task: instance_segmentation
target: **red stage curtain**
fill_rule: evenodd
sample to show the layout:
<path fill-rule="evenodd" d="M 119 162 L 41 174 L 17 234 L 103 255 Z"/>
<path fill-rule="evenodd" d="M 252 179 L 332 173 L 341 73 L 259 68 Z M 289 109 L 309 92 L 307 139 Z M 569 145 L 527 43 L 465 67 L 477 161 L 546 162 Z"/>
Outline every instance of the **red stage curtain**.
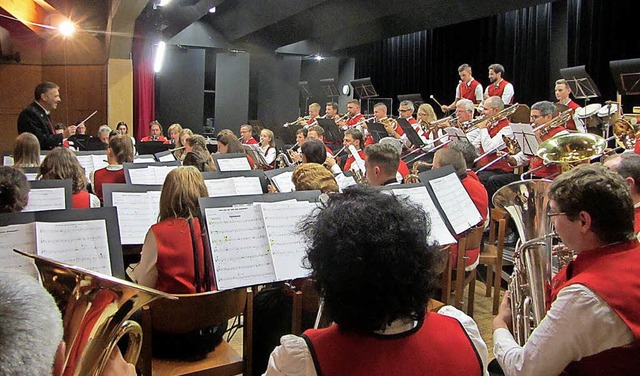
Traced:
<path fill-rule="evenodd" d="M 155 119 L 155 102 L 153 60 L 153 43 L 151 39 L 146 37 L 144 27 L 141 22 L 137 22 L 135 30 L 135 36 L 133 42 L 133 49 L 134 91 L 133 95 L 134 105 L 134 137 L 138 140 L 149 135 L 148 124 Z"/>

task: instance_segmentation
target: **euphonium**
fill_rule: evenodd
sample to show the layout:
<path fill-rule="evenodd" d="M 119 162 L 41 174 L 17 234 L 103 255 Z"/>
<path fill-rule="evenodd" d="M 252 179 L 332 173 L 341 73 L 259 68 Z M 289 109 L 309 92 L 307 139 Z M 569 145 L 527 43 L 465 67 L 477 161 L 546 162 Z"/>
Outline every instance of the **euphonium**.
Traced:
<path fill-rule="evenodd" d="M 547 193 L 552 182 L 547 180 L 528 180 L 511 183 L 503 187 L 496 192 L 492 199 L 494 205 L 508 212 L 515 223 L 520 237 L 519 243 L 514 254 L 514 271 L 508 283 L 509 287 L 512 315 L 513 333 L 516 340 L 520 345 L 524 344 L 532 332 L 542 320 L 546 314 L 546 299 L 552 276 L 552 228 L 550 219 L 547 215 L 549 201 Z"/>
<path fill-rule="evenodd" d="M 637 133 L 634 128 L 626 119 L 620 118 L 615 121 L 612 127 L 612 132 L 614 135 L 618 146 L 627 150 L 633 150 L 635 147 Z"/>
<path fill-rule="evenodd" d="M 550 139 L 540 144 L 536 153 L 538 157 L 542 158 L 546 162 L 559 164 L 562 172 L 569 170 L 578 164 L 587 163 L 596 156 L 602 155 L 606 147 L 607 143 L 605 139 L 597 135 L 588 133 L 574 133 L 566 135 L 558 136 Z"/>
<path fill-rule="evenodd" d="M 62 314 L 64 331 L 64 339 L 66 346 L 63 375 L 86 376 L 97 376 L 101 375 L 112 351 L 120 339 L 126 334 L 129 338 L 129 344 L 123 359 L 129 363 L 135 364 L 140 352 L 142 341 L 142 330 L 139 324 L 128 319 L 132 314 L 143 306 L 160 297 L 175 299 L 177 298 L 162 292 L 105 275 L 38 256 L 15 251 L 25 256 L 33 258 L 39 272 L 43 286 L 53 297 Z"/>

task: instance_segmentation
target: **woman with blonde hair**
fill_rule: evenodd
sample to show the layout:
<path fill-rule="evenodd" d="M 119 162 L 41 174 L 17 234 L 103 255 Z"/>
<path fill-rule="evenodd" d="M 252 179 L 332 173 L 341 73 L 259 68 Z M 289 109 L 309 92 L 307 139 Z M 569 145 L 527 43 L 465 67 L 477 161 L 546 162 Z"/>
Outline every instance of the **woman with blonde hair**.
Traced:
<path fill-rule="evenodd" d="M 72 208 L 87 208 L 100 207 L 100 201 L 97 196 L 91 194 L 86 190 L 88 182 L 83 169 L 73 152 L 65 148 L 56 148 L 51 150 L 41 164 L 37 178 L 43 180 L 71 180 L 72 184 Z"/>
<path fill-rule="evenodd" d="M 180 133 L 183 129 L 180 124 L 176 123 L 175 123 L 168 127 L 169 142 L 170 144 L 177 145 L 179 141 L 179 137 Z"/>
<path fill-rule="evenodd" d="M 39 141 L 34 134 L 26 132 L 19 135 L 16 139 L 16 144 L 13 155 L 14 161 L 13 165 L 15 168 L 28 167 L 36 167 L 40 165 L 40 150 L 41 152 Z"/>
<path fill-rule="evenodd" d="M 271 130 L 267 129 L 262 129 L 260 136 L 260 149 L 265 160 L 267 168 L 271 169 L 275 168 L 275 162 L 277 153 L 276 151 L 274 139 L 274 134 Z"/>
<path fill-rule="evenodd" d="M 133 144 L 129 135 L 119 135 L 112 137 L 109 141 L 107 151 L 107 162 L 110 164 L 104 168 L 94 171 L 91 175 L 92 188 L 98 198 L 103 202 L 103 194 L 102 185 L 108 183 L 126 183 L 124 174 L 123 163 L 132 163 L 134 153 Z"/>
<path fill-rule="evenodd" d="M 194 166 L 202 172 L 212 171 L 216 170 L 214 162 L 209 152 L 206 147 L 206 141 L 204 137 L 200 135 L 195 135 L 187 139 L 186 138 L 185 148 L 186 154 L 184 158 L 183 165 L 188 166 Z"/>
<path fill-rule="evenodd" d="M 429 128 L 429 124 L 437 120 L 433 107 L 430 104 L 424 103 L 419 106 L 417 113 L 417 118 L 419 126 L 424 130 L 424 136 L 430 141 L 437 139 L 439 137 L 444 135 L 445 133 L 444 129 L 436 128 Z"/>
<path fill-rule="evenodd" d="M 180 131 L 177 141 L 175 149 L 173 153 L 177 160 L 183 161 L 187 153 L 185 150 L 186 144 L 186 140 L 194 135 L 192 131 L 187 128 L 185 128 Z"/>
<path fill-rule="evenodd" d="M 292 177 L 292 181 L 295 187 L 296 191 L 315 190 L 319 190 L 323 193 L 338 192 L 339 188 L 337 183 L 332 173 L 326 168 L 324 166 L 317 163 L 306 163 L 297 167 L 293 172 Z"/>

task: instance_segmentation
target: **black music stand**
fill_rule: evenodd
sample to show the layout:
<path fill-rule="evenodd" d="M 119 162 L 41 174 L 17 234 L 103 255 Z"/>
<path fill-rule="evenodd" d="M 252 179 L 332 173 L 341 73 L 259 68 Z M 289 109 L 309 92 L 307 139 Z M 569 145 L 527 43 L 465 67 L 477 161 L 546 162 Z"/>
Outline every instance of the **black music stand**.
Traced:
<path fill-rule="evenodd" d="M 375 141 L 376 143 L 381 141 L 379 140 L 385 137 L 388 137 L 388 133 L 385 128 L 384 124 L 373 122 L 375 123 L 368 123 L 367 128 L 369 133 Z"/>
<path fill-rule="evenodd" d="M 583 65 L 574 67 L 564 68 L 560 70 L 560 74 L 567 82 L 572 91 L 575 98 L 578 99 L 585 99 L 585 105 L 587 104 L 590 98 L 600 97 L 601 95 L 596 85 L 593 80 L 586 71 L 585 66 Z"/>
<path fill-rule="evenodd" d="M 419 148 L 423 147 L 425 144 L 422 139 L 417 133 L 409 122 L 406 119 L 400 118 L 396 120 L 398 124 L 403 130 L 409 141 L 415 146 Z"/>
<path fill-rule="evenodd" d="M 147 154 L 156 154 L 169 149 L 172 146 L 161 141 L 147 141 L 145 142 L 141 142 L 137 143 L 136 147 L 140 155 Z"/>
<path fill-rule="evenodd" d="M 302 116 L 301 114 L 305 113 L 308 109 L 309 101 L 309 99 L 313 97 L 309 89 L 309 86 L 308 81 L 299 81 L 298 86 L 301 94 L 305 96 L 305 107 L 303 111 L 299 111 L 299 115 Z"/>
<path fill-rule="evenodd" d="M 407 100 L 413 102 L 416 107 L 424 103 L 424 99 L 422 98 L 421 94 L 417 93 L 418 94 L 412 94 L 398 95 L 397 97 L 400 102 Z"/>
<path fill-rule="evenodd" d="M 333 119 L 322 119 L 318 118 L 317 121 L 319 126 L 322 127 L 325 133 L 324 137 L 326 142 L 338 144 L 342 144 L 343 138 L 342 133 L 341 133 Z"/>
<path fill-rule="evenodd" d="M 360 99 L 366 99 L 379 96 L 375 89 L 371 81 L 371 77 L 366 77 L 368 78 L 357 79 L 350 81 L 351 86 L 353 87 L 356 94 Z"/>
<path fill-rule="evenodd" d="M 324 90 L 327 97 L 331 98 L 332 101 L 335 102 L 334 98 L 336 98 L 340 95 L 337 87 L 334 78 L 328 78 L 326 79 L 321 79 L 320 82 Z"/>
<path fill-rule="evenodd" d="M 610 68 L 617 90 L 620 95 L 640 95 L 640 58 L 635 59 L 621 60 L 610 62 Z"/>

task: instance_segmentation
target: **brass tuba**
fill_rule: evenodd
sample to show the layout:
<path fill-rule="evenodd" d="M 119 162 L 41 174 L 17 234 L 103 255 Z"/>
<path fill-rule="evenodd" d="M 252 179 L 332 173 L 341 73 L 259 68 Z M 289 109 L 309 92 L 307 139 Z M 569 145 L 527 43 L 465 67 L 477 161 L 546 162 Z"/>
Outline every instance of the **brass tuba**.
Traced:
<path fill-rule="evenodd" d="M 492 199 L 494 205 L 508 212 L 515 223 L 520 237 L 520 242 L 514 254 L 514 270 L 508 284 L 509 288 L 512 313 L 513 334 L 518 344 L 523 345 L 546 314 L 546 296 L 552 277 L 552 229 L 551 222 L 547 214 L 549 200 L 547 193 L 552 182 L 547 180 L 527 180 L 512 183 L 503 187 L 496 192 Z"/>
<path fill-rule="evenodd" d="M 160 297 L 172 299 L 176 298 L 163 292 L 74 266 L 69 265 L 40 256 L 13 250 L 16 252 L 34 259 L 44 288 L 52 295 L 62 314 L 64 331 L 63 339 L 66 344 L 64 371 L 64 376 L 97 376 L 101 375 L 112 351 L 120 339 L 125 335 L 129 335 L 129 345 L 123 358 L 129 363 L 136 364 L 140 352 L 142 341 L 142 331 L 140 325 L 133 321 L 127 320 L 132 314 L 143 306 Z"/>
<path fill-rule="evenodd" d="M 586 133 L 574 133 L 566 135 L 558 136 L 550 139 L 540 144 L 536 153 L 538 157 L 542 158 L 546 163 L 555 163 L 560 164 L 561 171 L 565 172 L 579 164 L 587 163 L 592 159 L 603 154 L 607 144 L 606 140 L 598 135 Z"/>

